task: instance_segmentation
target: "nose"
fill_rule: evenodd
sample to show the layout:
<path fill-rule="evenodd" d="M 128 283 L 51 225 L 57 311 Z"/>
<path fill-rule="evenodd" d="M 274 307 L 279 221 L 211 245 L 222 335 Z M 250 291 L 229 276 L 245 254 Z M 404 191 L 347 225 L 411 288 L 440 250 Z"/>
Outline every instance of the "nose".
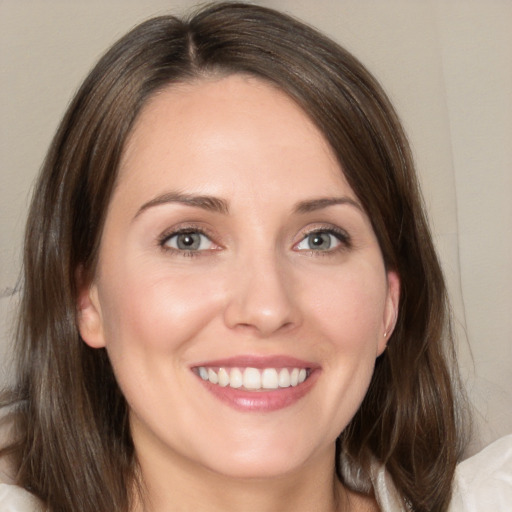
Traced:
<path fill-rule="evenodd" d="M 293 293 L 294 281 L 289 271 L 273 257 L 259 258 L 254 257 L 247 260 L 238 262 L 238 269 L 232 273 L 231 284 L 229 288 L 229 296 L 224 313 L 225 324 L 232 329 L 251 331 L 260 338 L 268 337 L 275 333 L 287 331 L 301 324 L 301 315 Z"/>

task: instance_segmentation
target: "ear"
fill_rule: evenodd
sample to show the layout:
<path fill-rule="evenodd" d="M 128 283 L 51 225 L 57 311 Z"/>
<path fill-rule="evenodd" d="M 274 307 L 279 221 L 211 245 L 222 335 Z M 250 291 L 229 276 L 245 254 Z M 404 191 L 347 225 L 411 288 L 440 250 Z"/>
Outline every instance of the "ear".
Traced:
<path fill-rule="evenodd" d="M 77 318 L 80 335 L 84 342 L 92 348 L 101 348 L 105 346 L 102 317 L 97 285 L 93 283 L 86 285 L 82 284 L 79 289 L 79 293 L 77 299 Z"/>
<path fill-rule="evenodd" d="M 381 355 L 384 351 L 395 327 L 398 315 L 399 308 L 400 288 L 400 279 L 396 271 L 387 271 L 387 285 L 388 287 L 383 319 L 383 330 L 380 335 L 378 349 L 378 355 Z"/>

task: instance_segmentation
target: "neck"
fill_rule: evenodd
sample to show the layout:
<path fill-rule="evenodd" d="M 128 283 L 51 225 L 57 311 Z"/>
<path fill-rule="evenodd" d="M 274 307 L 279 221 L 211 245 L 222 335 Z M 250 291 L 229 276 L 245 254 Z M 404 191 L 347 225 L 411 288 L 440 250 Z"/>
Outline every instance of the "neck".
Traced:
<path fill-rule="evenodd" d="M 276 477 L 262 478 L 238 478 L 217 473 L 189 461 L 167 464 L 152 457 L 144 458 L 139 457 L 139 461 L 143 488 L 143 498 L 132 512 L 183 512 L 193 510 L 199 512 L 233 512 L 237 511 L 280 512 L 339 512 L 348 510 L 348 501 L 347 494 L 335 474 L 333 446 L 332 456 L 308 463 L 298 471 Z"/>

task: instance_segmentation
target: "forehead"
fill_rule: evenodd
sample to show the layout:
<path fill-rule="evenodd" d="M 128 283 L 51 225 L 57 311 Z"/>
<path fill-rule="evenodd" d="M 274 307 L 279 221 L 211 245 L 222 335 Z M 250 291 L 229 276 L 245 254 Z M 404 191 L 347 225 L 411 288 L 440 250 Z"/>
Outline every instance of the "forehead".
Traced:
<path fill-rule="evenodd" d="M 320 131 L 303 110 L 288 96 L 276 87 L 260 79 L 245 75 L 231 75 L 226 77 L 203 79 L 188 83 L 174 84 L 156 93 L 143 108 L 127 141 L 120 166 L 119 185 L 130 184 L 139 191 L 166 183 L 176 189 L 209 189 L 201 192 L 224 194 L 226 182 L 231 179 L 234 189 L 240 179 L 252 184 L 254 191 L 261 190 L 262 185 L 286 181 L 304 184 L 305 190 L 314 183 L 318 193 L 327 194 L 336 185 L 348 186 L 333 151 Z"/>

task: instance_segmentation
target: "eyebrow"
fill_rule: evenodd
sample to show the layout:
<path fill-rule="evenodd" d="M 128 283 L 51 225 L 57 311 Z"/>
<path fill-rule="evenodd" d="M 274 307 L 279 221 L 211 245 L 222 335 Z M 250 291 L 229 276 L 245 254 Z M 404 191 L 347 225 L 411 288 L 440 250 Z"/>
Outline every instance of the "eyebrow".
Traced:
<path fill-rule="evenodd" d="M 176 203 L 198 208 L 217 213 L 225 214 L 229 214 L 229 206 L 227 200 L 212 196 L 195 195 L 177 192 L 169 192 L 157 196 L 142 205 L 134 216 L 134 219 L 146 210 L 156 206 L 172 203 Z M 317 198 L 298 202 L 294 208 L 295 213 L 305 214 L 336 205 L 350 205 L 363 212 L 362 206 L 356 201 L 348 197 L 344 196 L 342 197 L 337 197 Z"/>
<path fill-rule="evenodd" d="M 363 212 L 362 206 L 356 201 L 348 197 L 344 196 L 342 197 L 337 197 L 319 198 L 310 200 L 302 201 L 297 204 L 295 208 L 295 213 L 305 214 L 332 206 L 337 205 L 350 205 L 354 207 Z"/>
<path fill-rule="evenodd" d="M 176 203 L 199 208 L 209 211 L 218 213 L 227 214 L 229 213 L 229 207 L 227 201 L 216 197 L 210 196 L 193 195 L 177 192 L 170 192 L 159 195 L 142 205 L 137 212 L 134 218 L 138 217 L 141 213 L 150 208 L 161 205 L 171 203 Z"/>

